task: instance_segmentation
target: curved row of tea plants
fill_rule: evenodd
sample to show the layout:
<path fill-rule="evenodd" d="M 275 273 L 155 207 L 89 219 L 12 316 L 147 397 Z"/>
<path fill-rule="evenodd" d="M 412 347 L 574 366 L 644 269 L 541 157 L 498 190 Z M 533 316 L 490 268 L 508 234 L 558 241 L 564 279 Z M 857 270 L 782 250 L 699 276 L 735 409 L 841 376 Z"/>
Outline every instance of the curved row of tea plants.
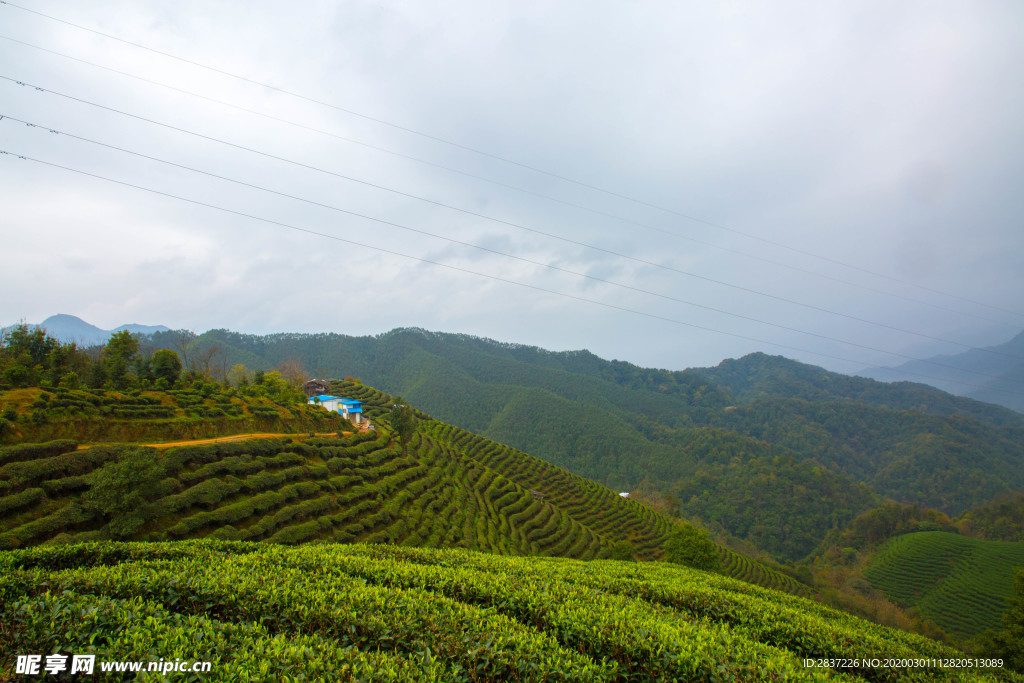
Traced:
<path fill-rule="evenodd" d="M 406 457 L 391 444 L 390 435 L 383 429 L 342 438 L 311 438 L 295 444 L 277 438 L 171 448 L 164 452 L 148 451 L 161 465 L 163 478 L 153 490 L 148 522 L 130 538 L 157 541 L 209 536 L 234 540 L 265 540 L 288 543 L 318 540 L 350 542 L 358 540 L 432 546 L 459 546 L 505 554 L 549 554 L 585 558 L 608 556 L 610 541 L 558 507 L 533 495 L 500 473 L 422 434 L 414 435 Z M 132 447 L 108 446 L 75 451 L 75 442 L 63 441 L 34 447 L 21 446 L 0 450 L 0 473 L 4 483 L 0 493 L 0 548 L 94 540 L 104 536 L 103 521 L 80 504 L 80 498 L 104 466 L 123 457 Z"/>
<path fill-rule="evenodd" d="M 504 475 L 526 489 L 539 492 L 545 499 L 566 510 L 578 521 L 603 534 L 612 532 L 631 541 L 638 556 L 645 559 L 659 554 L 661 545 L 671 529 L 671 523 L 664 517 L 655 513 L 651 509 L 619 496 L 611 490 L 546 463 L 510 447 L 447 424 L 431 421 L 423 428 L 435 438 L 450 444 L 472 458 Z"/>
<path fill-rule="evenodd" d="M 661 547 L 673 526 L 669 519 L 647 507 L 623 498 L 607 488 L 510 447 L 456 427 L 421 416 L 424 420 L 419 428 L 433 440 L 503 475 L 544 502 L 564 511 L 576 522 L 611 540 L 628 540 L 635 556 L 641 560 L 661 557 Z M 806 596 L 810 589 L 788 576 L 726 548 L 718 547 L 724 573 L 749 582 Z M 332 391 L 364 401 L 376 416 L 384 417 L 395 399 L 385 393 L 354 381 L 335 381 L 332 386 Z M 540 552 L 546 555 L 579 557 L 584 556 L 560 528 L 559 533 L 562 543 L 554 547 L 544 545 L 542 539 L 549 527 L 543 526 L 536 534 L 541 537 Z"/>
<path fill-rule="evenodd" d="M 787 575 L 748 557 L 723 546 L 718 547 L 722 573 L 745 582 L 798 595 L 806 596 L 810 594 L 809 588 Z"/>
<path fill-rule="evenodd" d="M 1000 668 L 965 671 L 940 664 L 964 655 L 927 639 L 874 625 L 808 600 L 719 576 L 668 564 L 496 556 L 459 549 L 431 549 L 359 544 L 285 546 L 243 542 L 186 541 L 175 543 L 94 543 L 0 552 L 0 649 L 7 653 L 92 652 L 100 660 L 193 659 L 200 653 L 213 664 L 206 681 L 300 678 L 307 680 L 550 681 L 955 680 L 1024 680 Z M 854 658 L 898 661 L 895 666 L 805 666 L 807 658 L 817 661 Z M 13 656 L 0 661 L 0 678 L 13 667 Z M 919 667 L 898 663 L 917 659 Z"/>

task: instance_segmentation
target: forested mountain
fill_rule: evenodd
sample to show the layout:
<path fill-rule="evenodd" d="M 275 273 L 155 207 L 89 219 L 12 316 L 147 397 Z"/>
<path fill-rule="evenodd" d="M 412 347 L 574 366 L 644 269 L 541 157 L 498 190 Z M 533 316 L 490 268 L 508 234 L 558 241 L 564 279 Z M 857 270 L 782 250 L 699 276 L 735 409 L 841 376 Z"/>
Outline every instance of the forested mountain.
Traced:
<path fill-rule="evenodd" d="M 239 364 L 258 370 L 299 362 L 310 375 L 325 377 L 357 376 L 369 384 L 406 397 L 440 419 L 510 445 L 621 491 L 641 486 L 667 496 L 684 516 L 692 516 L 787 560 L 809 553 L 829 530 L 888 499 L 931 506 L 952 515 L 1024 486 L 1024 417 L 1009 410 L 906 383 L 888 385 L 868 379 L 848 377 L 786 359 L 756 354 L 708 369 L 673 371 L 642 368 L 620 361 L 606 361 L 586 351 L 558 352 L 460 335 L 401 329 L 373 337 L 350 337 L 336 334 L 251 336 L 216 329 L 189 341 L 189 352 L 229 367 Z M 154 345 L 174 348 L 183 338 L 166 332 L 149 338 Z"/>
<path fill-rule="evenodd" d="M 919 381 L 918 373 L 930 376 L 929 383 L 944 390 L 978 400 L 1002 405 L 1018 411 L 1024 410 L 1024 331 L 1005 343 L 980 349 L 972 349 L 959 354 L 938 356 L 920 361 L 911 361 L 895 367 L 880 367 L 867 369 L 858 374 L 884 381 L 894 381 L 908 379 Z"/>
<path fill-rule="evenodd" d="M 754 353 L 739 359 L 726 359 L 716 367 L 694 370 L 729 392 L 740 401 L 746 403 L 761 398 L 797 398 L 810 401 L 835 401 L 846 400 L 902 410 L 910 410 L 939 416 L 954 415 L 969 416 L 998 426 L 1020 424 L 1023 415 L 1007 408 L 954 395 L 917 381 L 893 381 L 888 383 L 865 378 L 840 374 L 778 356 Z"/>

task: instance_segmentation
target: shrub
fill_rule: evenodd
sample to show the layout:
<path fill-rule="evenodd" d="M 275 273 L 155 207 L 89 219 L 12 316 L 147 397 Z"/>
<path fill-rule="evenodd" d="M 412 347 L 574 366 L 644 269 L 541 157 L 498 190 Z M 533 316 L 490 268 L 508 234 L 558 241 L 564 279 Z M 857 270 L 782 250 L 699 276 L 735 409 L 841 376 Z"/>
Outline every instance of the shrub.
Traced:
<path fill-rule="evenodd" d="M 91 488 L 82 495 L 82 505 L 85 510 L 98 513 L 106 520 L 108 533 L 115 538 L 127 538 L 157 514 L 157 508 L 151 502 L 165 473 L 153 452 L 147 449 L 133 449 L 122 452 L 118 460 L 107 463 L 93 476 Z"/>
<path fill-rule="evenodd" d="M 50 497 L 59 497 L 88 488 L 88 475 L 75 475 L 56 479 L 43 481 L 40 485 Z"/>
<path fill-rule="evenodd" d="M 116 447 L 95 447 L 87 450 L 65 453 L 51 457 L 13 462 L 0 467 L 0 478 L 7 479 L 14 484 L 24 484 L 50 478 L 55 478 L 81 474 L 88 472 L 97 464 L 114 458 L 120 449 Z"/>
<path fill-rule="evenodd" d="M 48 515 L 32 521 L 6 533 L 0 534 L 0 549 L 21 547 L 29 544 L 50 537 L 91 519 L 92 515 L 89 511 L 84 510 L 79 504 L 73 502 Z"/>
<path fill-rule="evenodd" d="M 675 528 L 663 545 L 664 556 L 667 561 L 706 570 L 714 571 L 720 569 L 720 562 L 715 544 L 708 537 L 706 532 L 690 524 L 683 522 Z"/>
<path fill-rule="evenodd" d="M 21 508 L 27 507 L 36 503 L 43 499 L 44 495 L 43 489 L 39 488 L 33 488 L 24 490 L 16 494 L 0 498 L 0 515 L 4 515 Z"/>
<path fill-rule="evenodd" d="M 611 559 L 622 561 L 634 561 L 634 549 L 632 543 L 626 540 L 621 540 L 616 542 L 612 545 L 611 554 Z"/>

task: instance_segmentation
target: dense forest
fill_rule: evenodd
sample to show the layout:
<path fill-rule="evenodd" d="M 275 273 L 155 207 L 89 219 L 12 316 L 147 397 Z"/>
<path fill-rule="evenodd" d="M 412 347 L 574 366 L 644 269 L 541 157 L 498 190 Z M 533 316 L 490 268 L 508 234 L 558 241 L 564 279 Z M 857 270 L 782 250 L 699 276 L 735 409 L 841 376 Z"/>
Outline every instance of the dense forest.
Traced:
<path fill-rule="evenodd" d="M 745 404 L 759 398 L 798 398 L 809 401 L 831 401 L 844 400 L 903 410 L 911 410 L 936 415 L 962 415 L 1000 426 L 1020 424 L 1022 415 L 1009 409 L 956 396 L 923 384 L 911 382 L 883 382 L 831 372 L 779 356 L 771 356 L 761 353 L 754 353 L 739 359 L 726 359 L 714 368 L 697 369 L 693 371 L 710 379 Z"/>
<path fill-rule="evenodd" d="M 217 329 L 182 342 L 182 332 L 162 332 L 143 339 L 154 347 L 189 349 L 190 363 L 205 363 L 226 376 L 297 363 L 315 377 L 357 376 L 367 383 L 404 396 L 438 418 L 511 445 L 621 491 L 642 487 L 678 500 L 677 510 L 786 561 L 808 555 L 831 529 L 841 529 L 856 516 L 889 500 L 934 508 L 952 516 L 1024 488 L 1024 416 L 1005 408 L 950 395 L 923 385 L 903 382 L 891 384 L 839 374 L 779 357 L 756 353 L 712 368 L 673 371 L 643 368 L 621 361 L 606 361 L 586 351 L 558 352 L 461 335 L 402 329 L 371 337 L 350 337 L 336 334 L 252 336 Z M 800 517 L 789 514 L 794 504 L 800 507 Z"/>

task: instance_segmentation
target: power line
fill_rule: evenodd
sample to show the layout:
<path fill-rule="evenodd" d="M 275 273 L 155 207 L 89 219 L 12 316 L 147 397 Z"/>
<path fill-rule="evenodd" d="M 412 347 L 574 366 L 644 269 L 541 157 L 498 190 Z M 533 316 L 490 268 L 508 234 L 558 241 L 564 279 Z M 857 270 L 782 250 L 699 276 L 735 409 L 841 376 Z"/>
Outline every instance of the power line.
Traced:
<path fill-rule="evenodd" d="M 674 302 L 765 325 L 875 352 L 882 353 L 909 360 L 921 360 L 916 357 L 772 322 L 637 287 L 527 258 L 382 219 L 328 204 L 206 171 L 53 128 L 46 125 L 33 123 L 7 115 L 0 115 L 0 119 L 24 124 L 29 127 L 46 131 L 171 166 L 202 175 L 268 193 L 423 235 L 574 276 Z"/>
<path fill-rule="evenodd" d="M 1004 324 L 1005 321 L 973 312 L 954 309 L 894 292 L 878 289 L 830 275 L 821 273 L 678 233 L 670 230 L 601 210 L 458 169 L 367 142 L 310 126 L 180 88 L 151 79 L 79 58 L 0 34 L 0 38 L 47 53 L 203 100 L 312 132 L 452 173 L 577 209 L 711 248 L 844 285 L 892 298 L 900 299 L 946 312 Z M 949 342 L 967 348 L 977 348 L 950 340 Z"/>
<path fill-rule="evenodd" d="M 815 311 L 935 341 L 947 343 L 969 349 L 976 348 L 963 343 L 909 330 L 836 311 L 705 276 L 576 240 L 559 235 L 409 193 L 290 159 L 169 124 L 32 84 L 1 75 L 0 79 L 41 92 L 50 94 L 165 128 L 261 156 L 381 190 L 511 227 L 649 266 Z M 1015 357 L 995 350 L 978 348 L 977 350 L 1004 356 Z M 881 352 L 919 361 L 916 357 L 891 352 Z M 844 342 L 867 349 L 882 351 L 868 346 Z M 730 315 L 738 315 L 712 308 L 717 311 Z M 710 308 L 699 304 L 691 303 L 691 305 Z M 804 332 L 814 336 L 822 336 L 815 333 Z M 771 325 L 776 324 L 749 319 Z M 794 328 L 785 328 L 795 331 L 803 332 Z"/>
<path fill-rule="evenodd" d="M 855 364 L 862 366 L 864 362 L 843 357 L 729 332 L 608 303 L 541 287 L 408 254 L 289 224 L 260 216 L 239 211 L 124 181 L 5 150 L 0 150 L 0 154 L 6 155 L 151 193 L 296 231 L 345 243 L 416 261 L 535 290 L 642 316 L 728 336 Z M 984 388 L 979 385 L 955 382 L 972 388 Z M 907 373 L 927 377 L 919 373 Z"/>
<path fill-rule="evenodd" d="M 340 237 L 251 214 L 112 178 L 5 150 L 0 150 L 0 154 L 10 156 L 151 193 L 300 232 L 370 249 L 397 256 L 457 271 L 601 306 L 607 308 L 697 329 L 787 349 L 863 366 L 863 362 L 848 358 L 740 334 L 727 332 L 713 328 L 584 297 L 468 269 Z M 929 360 L 903 356 L 920 362 L 996 379 L 1005 379 L 998 376 L 943 365 Z M 973 388 L 986 388 L 1014 395 L 1024 395 L 1006 389 L 983 386 L 955 380 L 944 380 L 949 382 Z M 908 374 L 935 380 L 932 376 L 907 371 Z"/>
<path fill-rule="evenodd" d="M 0 4 L 21 10 L 38 16 L 187 64 L 305 101 L 332 109 L 398 130 L 550 177 L 633 203 L 660 211 L 800 254 L 897 283 L 1009 314 L 1024 317 L 1024 313 L 1007 309 L 908 281 L 773 240 L 688 214 L 521 162 L 493 153 L 398 124 L 257 80 L 214 67 L 145 45 L 24 7 L 5 0 L 0 0 Z"/>

